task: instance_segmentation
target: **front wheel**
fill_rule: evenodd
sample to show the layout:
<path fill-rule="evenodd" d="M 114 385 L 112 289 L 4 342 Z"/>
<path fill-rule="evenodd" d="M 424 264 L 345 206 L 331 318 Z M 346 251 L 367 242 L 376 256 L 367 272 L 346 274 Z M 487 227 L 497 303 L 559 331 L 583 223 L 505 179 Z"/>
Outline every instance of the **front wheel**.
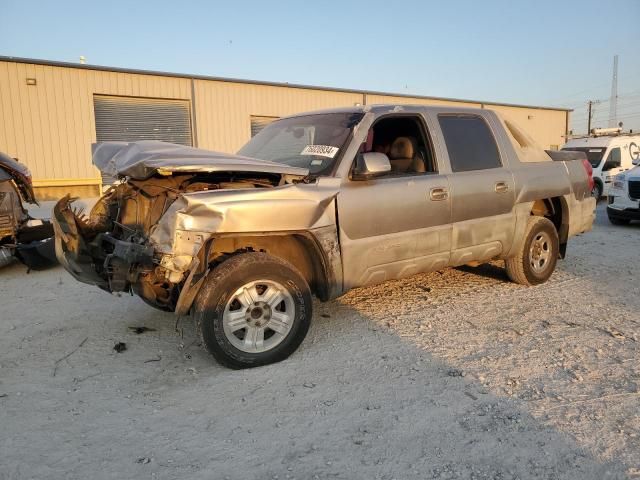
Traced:
<path fill-rule="evenodd" d="M 559 254 L 559 241 L 557 232 L 553 223 L 546 218 L 538 216 L 530 216 L 525 231 L 525 238 L 521 250 L 513 257 L 505 260 L 506 271 L 509 277 L 513 282 L 529 286 L 543 283 L 548 280 L 555 268 Z"/>
<path fill-rule="evenodd" d="M 207 349 L 221 364 L 234 369 L 247 368 L 270 364 L 283 360 L 293 353 L 304 339 L 309 327 L 312 314 L 312 300 L 309 286 L 297 269 L 283 260 L 265 253 L 251 253 L 238 254 L 223 262 L 210 272 L 194 303 L 194 315 L 204 343 Z"/>

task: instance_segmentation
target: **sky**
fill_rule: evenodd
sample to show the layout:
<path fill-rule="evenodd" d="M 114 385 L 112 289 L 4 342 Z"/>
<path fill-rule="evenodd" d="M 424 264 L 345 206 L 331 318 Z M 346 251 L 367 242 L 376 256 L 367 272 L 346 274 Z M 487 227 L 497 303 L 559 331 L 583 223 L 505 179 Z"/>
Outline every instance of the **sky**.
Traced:
<path fill-rule="evenodd" d="M 82 54 L 90 64 L 248 79 L 501 102 L 574 108 L 572 128 L 576 133 L 586 131 L 586 101 L 595 100 L 593 126 L 608 126 L 613 57 L 619 55 L 618 86 L 618 120 L 624 122 L 624 128 L 640 129 L 640 0 L 524 1 L 472 0 L 422 1 L 252 1 L 183 1 L 0 0 L 0 55 L 77 62 Z"/>

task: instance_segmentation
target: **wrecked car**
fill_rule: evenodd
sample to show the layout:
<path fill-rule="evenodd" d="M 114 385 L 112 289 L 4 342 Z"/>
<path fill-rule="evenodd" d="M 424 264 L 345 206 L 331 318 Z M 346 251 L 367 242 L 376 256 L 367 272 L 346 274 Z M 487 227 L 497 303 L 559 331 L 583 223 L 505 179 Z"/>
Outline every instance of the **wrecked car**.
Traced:
<path fill-rule="evenodd" d="M 52 224 L 47 220 L 35 219 L 30 216 L 25 208 L 23 203 L 28 203 L 38 205 L 33 189 L 30 171 L 27 167 L 0 151 L 0 267 L 6 266 L 16 258 L 26 265 L 30 269 L 42 269 L 57 263 L 54 248 L 54 234 Z"/>
<path fill-rule="evenodd" d="M 389 105 L 346 108 L 308 113 L 276 120 L 254 137 L 235 155 L 151 141 L 95 144 L 93 162 L 103 172 L 122 179 L 105 193 L 87 217 L 75 211 L 70 197 L 62 198 L 54 208 L 57 256 L 74 278 L 111 292 L 132 292 L 157 309 L 194 316 L 206 347 L 220 363 L 236 369 L 278 362 L 296 350 L 307 333 L 312 315 L 312 295 L 325 302 L 351 289 L 452 266 L 503 260 L 511 280 L 528 286 L 543 283 L 553 274 L 557 259 L 565 256 L 570 237 L 591 229 L 595 210 L 586 167 L 568 155 L 554 159 L 513 123 L 486 109 Z"/>

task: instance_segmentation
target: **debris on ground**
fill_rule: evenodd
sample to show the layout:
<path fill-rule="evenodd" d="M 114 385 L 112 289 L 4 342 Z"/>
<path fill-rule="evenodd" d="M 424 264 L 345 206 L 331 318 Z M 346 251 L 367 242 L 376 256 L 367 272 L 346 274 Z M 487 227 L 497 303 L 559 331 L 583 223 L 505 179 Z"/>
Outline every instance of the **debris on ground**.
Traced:
<path fill-rule="evenodd" d="M 88 337 L 86 337 L 79 343 L 80 344 L 76 347 L 70 352 L 65 355 L 59 359 L 55 361 L 52 376 L 56 376 L 57 370 L 59 363 L 68 358 L 81 348 L 88 339 Z"/>
<path fill-rule="evenodd" d="M 127 350 L 127 348 L 126 343 L 122 342 L 117 342 L 112 349 L 118 353 L 121 353 Z"/>
<path fill-rule="evenodd" d="M 143 334 L 141 333 L 156 331 L 155 329 L 144 326 L 131 326 L 128 328 L 136 334 Z"/>

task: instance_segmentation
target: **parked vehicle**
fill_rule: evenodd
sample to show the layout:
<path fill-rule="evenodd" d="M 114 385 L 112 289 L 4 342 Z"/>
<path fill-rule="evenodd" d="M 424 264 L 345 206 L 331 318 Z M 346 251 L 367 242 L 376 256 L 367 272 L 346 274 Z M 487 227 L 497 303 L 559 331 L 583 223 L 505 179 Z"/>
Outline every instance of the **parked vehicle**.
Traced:
<path fill-rule="evenodd" d="M 613 225 L 627 225 L 633 220 L 640 220 L 640 158 L 635 158 L 634 163 L 635 167 L 629 171 L 620 173 L 615 176 L 609 193 L 607 209 L 608 218 Z"/>
<path fill-rule="evenodd" d="M 588 136 L 569 139 L 561 150 L 578 151 L 585 152 L 593 168 L 594 186 L 592 194 L 597 200 L 604 195 L 609 195 L 609 190 L 614 177 L 619 173 L 628 170 L 633 166 L 632 161 L 640 157 L 640 135 L 636 134 L 624 133 L 618 128 L 610 129 L 594 129 L 592 134 Z"/>
<path fill-rule="evenodd" d="M 32 186 L 31 175 L 27 167 L 0 151 L 0 267 L 5 266 L 16 258 L 22 262 L 31 269 L 41 269 L 57 263 L 54 248 L 54 234 L 52 225 L 48 220 L 32 219 L 24 207 L 23 203 L 37 204 Z"/>
<path fill-rule="evenodd" d="M 94 146 L 93 162 L 103 172 L 123 179 L 100 199 L 87 219 L 75 215 L 67 196 L 54 207 L 57 256 L 67 270 L 79 280 L 113 292 L 130 290 L 161 310 L 194 315 L 207 349 L 223 364 L 237 369 L 280 361 L 292 353 L 304 339 L 312 317 L 312 294 L 326 302 L 353 288 L 454 266 L 504 259 L 509 278 L 526 286 L 544 283 L 554 271 L 557 259 L 565 256 L 569 237 L 591 230 L 595 207 L 582 154 L 554 153 L 563 157 L 555 161 L 514 124 L 491 110 L 393 105 L 346 108 L 297 115 L 273 122 L 252 139 L 235 156 L 158 142 L 105 143 Z"/>

